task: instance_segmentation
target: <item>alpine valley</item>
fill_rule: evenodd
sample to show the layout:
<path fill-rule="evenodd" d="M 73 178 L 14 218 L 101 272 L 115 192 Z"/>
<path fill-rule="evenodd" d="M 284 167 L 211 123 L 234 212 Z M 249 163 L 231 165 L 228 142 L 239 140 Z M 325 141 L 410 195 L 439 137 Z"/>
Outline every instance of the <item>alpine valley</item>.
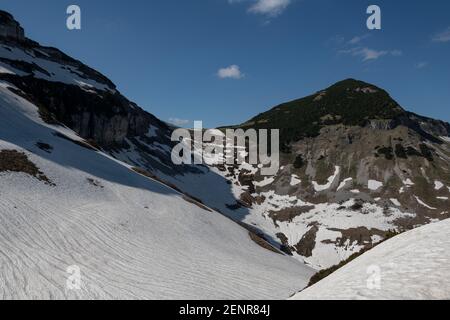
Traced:
<path fill-rule="evenodd" d="M 448 230 L 441 221 L 450 218 L 450 127 L 448 123 L 407 112 L 383 88 L 353 79 L 344 80 L 304 98 L 282 104 L 241 124 L 222 128 L 280 129 L 281 146 L 280 169 L 274 176 L 261 176 L 259 167 L 248 165 L 174 165 L 171 159 L 173 127 L 160 120 L 123 96 L 112 82 L 100 73 L 55 48 L 43 46 L 25 37 L 23 30 L 10 14 L 0 11 L 0 298 L 115 299 L 285 299 L 304 289 L 318 271 L 326 272 L 364 252 L 362 259 L 383 245 L 407 238 L 415 229 L 433 231 L 429 224 L 439 225 L 441 230 Z M 76 265 L 81 269 L 81 290 L 67 290 L 67 268 Z M 450 269 L 448 260 L 436 258 L 439 268 Z M 450 298 L 449 289 L 440 296 Z"/>

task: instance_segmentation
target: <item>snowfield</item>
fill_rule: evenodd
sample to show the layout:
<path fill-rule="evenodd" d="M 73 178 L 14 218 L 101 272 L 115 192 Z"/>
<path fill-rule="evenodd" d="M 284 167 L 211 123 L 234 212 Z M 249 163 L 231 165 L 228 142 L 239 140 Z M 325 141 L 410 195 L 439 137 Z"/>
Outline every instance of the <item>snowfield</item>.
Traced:
<path fill-rule="evenodd" d="M 0 48 L 0 57 L 8 60 L 24 62 L 33 65 L 35 65 L 48 73 L 46 74 L 39 71 L 34 71 L 30 74 L 16 69 L 8 64 L 0 63 L 0 73 L 15 74 L 21 76 L 31 75 L 37 78 L 53 82 L 59 82 L 78 86 L 85 89 L 90 89 L 94 88 L 98 90 L 114 90 L 105 84 L 100 83 L 92 79 L 88 79 L 82 72 L 73 66 L 59 63 L 47 59 L 48 55 L 42 51 L 26 50 L 12 46 L 2 45 Z M 45 55 L 43 57 L 38 57 L 37 54 Z"/>
<path fill-rule="evenodd" d="M 182 195 L 163 185 L 131 171 L 130 167 L 102 153 L 87 149 L 55 135 L 56 131 L 74 140 L 82 140 L 69 129 L 45 124 L 40 120 L 36 107 L 8 90 L 8 84 L 2 82 L 0 86 L 0 150 L 16 150 L 25 154 L 51 182 L 47 183 L 25 173 L 0 172 L 0 299 L 284 299 L 305 287 L 314 271 L 296 260 L 264 249 L 251 240 L 248 231 L 216 212 L 206 210 L 183 199 Z M 80 289 L 76 290 L 66 284 L 71 278 L 74 265 L 80 269 Z M 43 150 L 36 146 L 38 142 L 50 145 L 52 150 Z"/>
<path fill-rule="evenodd" d="M 344 299 L 384 299 L 388 300 L 401 299 L 450 299 L 450 280 L 448 276 L 450 269 L 450 220 L 445 220 L 440 222 L 428 225 L 397 236 L 381 244 L 315 285 L 298 294 L 293 298 L 298 300 L 323 299 L 337 300 Z"/>
<path fill-rule="evenodd" d="M 282 243 L 291 247 L 297 245 L 312 228 L 317 227 L 316 240 L 309 256 L 300 255 L 296 252 L 292 252 L 294 258 L 317 270 L 329 268 L 336 265 L 365 248 L 368 242 L 378 243 L 382 238 L 377 234 L 362 242 L 349 239 L 342 243 L 340 239 L 344 236 L 345 230 L 362 228 L 384 230 L 396 230 L 395 221 L 399 219 L 406 219 L 415 217 L 415 212 L 404 212 L 392 203 L 389 209 L 385 209 L 384 205 L 377 203 L 381 198 L 371 203 L 365 203 L 360 210 L 355 210 L 351 207 L 357 204 L 356 197 L 362 191 L 355 189 L 347 191 L 355 196 L 344 202 L 334 202 L 317 204 L 305 201 L 300 196 L 279 194 L 274 190 L 270 190 L 277 176 L 261 178 L 259 182 L 253 183 L 257 189 L 269 187 L 267 191 L 261 190 L 252 196 L 261 196 L 264 200 L 260 202 L 253 203 L 250 208 L 244 207 L 230 208 L 242 194 L 249 191 L 248 185 L 242 185 L 238 178 L 239 172 L 258 173 L 258 168 L 245 163 L 236 168 L 236 174 L 230 178 L 228 168 L 224 170 L 214 167 L 201 167 L 203 174 L 193 173 L 172 176 L 159 172 L 158 176 L 163 180 L 175 185 L 182 190 L 188 190 L 189 194 L 203 200 L 210 207 L 215 209 L 232 219 L 258 228 L 272 244 L 279 247 L 280 240 L 279 235 L 283 234 L 287 239 Z M 327 179 L 329 184 L 321 187 L 330 189 L 337 188 L 344 192 L 352 187 L 353 179 L 349 177 L 340 182 L 341 169 L 336 165 L 334 174 Z M 146 167 L 140 155 L 126 152 L 114 152 L 114 157 L 130 164 L 136 163 Z M 272 212 L 277 212 L 296 209 L 300 210 L 305 209 L 303 213 L 283 221 L 273 219 Z M 301 181 L 298 176 L 290 175 L 284 182 L 289 185 L 299 185 Z M 384 185 L 379 181 L 379 187 Z M 212 186 L 216 192 L 211 192 Z"/>

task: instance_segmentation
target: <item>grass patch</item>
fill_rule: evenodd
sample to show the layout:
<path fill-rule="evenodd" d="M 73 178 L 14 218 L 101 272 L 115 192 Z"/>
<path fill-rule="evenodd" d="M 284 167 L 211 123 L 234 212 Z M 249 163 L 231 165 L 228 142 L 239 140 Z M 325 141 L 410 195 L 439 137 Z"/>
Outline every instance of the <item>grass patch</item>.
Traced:
<path fill-rule="evenodd" d="M 28 159 L 27 155 L 21 152 L 14 150 L 0 150 L 0 172 L 11 172 L 24 173 L 34 177 L 48 184 L 53 185 L 53 184 L 39 169 L 35 164 Z"/>

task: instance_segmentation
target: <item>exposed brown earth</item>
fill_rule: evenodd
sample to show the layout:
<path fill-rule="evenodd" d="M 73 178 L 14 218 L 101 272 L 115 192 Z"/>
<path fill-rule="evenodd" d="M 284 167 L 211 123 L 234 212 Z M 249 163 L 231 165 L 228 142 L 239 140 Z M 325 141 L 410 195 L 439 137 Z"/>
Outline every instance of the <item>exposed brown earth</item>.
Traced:
<path fill-rule="evenodd" d="M 249 234 L 250 238 L 256 243 L 263 248 L 276 253 L 278 254 L 282 254 L 280 252 L 267 242 L 267 241 L 262 234 L 257 234 L 253 232 L 250 231 Z"/>
<path fill-rule="evenodd" d="M 28 159 L 27 155 L 21 152 L 14 150 L 0 150 L 0 172 L 18 172 L 27 174 L 32 176 L 48 184 L 52 184 L 52 182 L 46 177 L 44 173 L 40 171 L 38 167 L 32 162 Z"/>
<path fill-rule="evenodd" d="M 271 219 L 272 218 L 275 225 L 278 225 L 277 222 L 292 222 L 295 217 L 299 216 L 304 213 L 308 212 L 315 208 L 312 206 L 304 206 L 302 207 L 287 208 L 279 211 L 270 211 L 269 215 Z"/>
<path fill-rule="evenodd" d="M 297 253 L 304 257 L 311 257 L 314 249 L 316 245 L 316 237 L 317 233 L 319 230 L 318 226 L 315 225 L 304 235 L 298 244 L 293 247 L 296 249 Z"/>
<path fill-rule="evenodd" d="M 372 246 L 373 244 L 372 240 L 372 236 L 377 235 L 381 237 L 381 238 L 385 238 L 388 232 L 376 229 L 375 228 L 369 229 L 365 227 L 357 227 L 359 228 L 341 229 L 335 229 L 331 228 L 330 230 L 340 232 L 343 236 L 337 239 L 336 240 L 336 245 L 342 247 L 349 243 L 354 244 L 356 243 L 361 246 Z"/>

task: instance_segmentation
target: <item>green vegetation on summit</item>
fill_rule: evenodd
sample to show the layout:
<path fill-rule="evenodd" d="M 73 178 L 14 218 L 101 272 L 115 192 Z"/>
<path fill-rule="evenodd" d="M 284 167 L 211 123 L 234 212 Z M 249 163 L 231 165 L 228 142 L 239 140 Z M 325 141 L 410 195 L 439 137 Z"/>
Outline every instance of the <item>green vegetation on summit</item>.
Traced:
<path fill-rule="evenodd" d="M 375 86 L 364 82 L 351 79 L 347 79 L 313 95 L 307 97 L 282 104 L 266 112 L 237 127 L 245 128 L 266 129 L 281 129 L 281 143 L 288 144 L 309 137 L 314 137 L 318 135 L 322 127 L 329 125 L 341 124 L 349 126 L 366 126 L 370 120 L 391 120 L 406 113 L 390 96 L 387 92 Z"/>

